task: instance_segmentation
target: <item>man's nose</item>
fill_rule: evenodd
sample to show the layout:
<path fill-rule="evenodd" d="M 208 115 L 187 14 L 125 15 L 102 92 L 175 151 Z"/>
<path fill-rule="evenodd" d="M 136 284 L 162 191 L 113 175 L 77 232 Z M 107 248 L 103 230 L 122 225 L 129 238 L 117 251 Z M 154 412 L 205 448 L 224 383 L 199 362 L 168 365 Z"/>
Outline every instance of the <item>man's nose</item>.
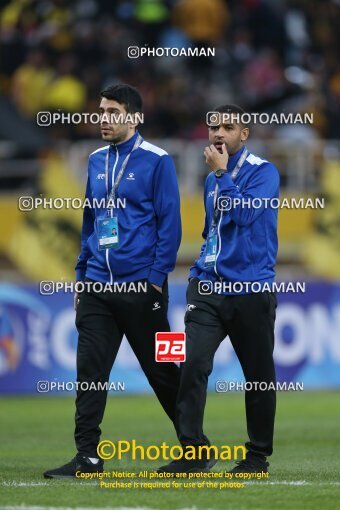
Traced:
<path fill-rule="evenodd" d="M 223 138 L 222 126 L 218 126 L 217 130 L 215 132 L 215 137 L 220 139 Z"/>
<path fill-rule="evenodd" d="M 100 122 L 100 124 L 109 124 L 109 114 L 105 112 L 101 115 Z"/>

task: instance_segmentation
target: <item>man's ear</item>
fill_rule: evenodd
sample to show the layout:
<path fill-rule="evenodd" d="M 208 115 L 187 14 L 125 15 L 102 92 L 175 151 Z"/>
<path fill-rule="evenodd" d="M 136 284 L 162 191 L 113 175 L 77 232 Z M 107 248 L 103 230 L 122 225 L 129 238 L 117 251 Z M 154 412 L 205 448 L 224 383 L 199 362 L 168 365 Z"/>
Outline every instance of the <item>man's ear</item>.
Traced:
<path fill-rule="evenodd" d="M 134 130 L 135 131 L 137 130 L 140 123 L 138 115 L 141 115 L 137 113 L 133 113 L 135 114 L 128 114 L 133 116 L 134 121 L 129 122 L 129 128 Z"/>
<path fill-rule="evenodd" d="M 244 142 L 246 141 L 249 135 L 249 128 L 246 127 L 241 130 L 241 141 Z"/>

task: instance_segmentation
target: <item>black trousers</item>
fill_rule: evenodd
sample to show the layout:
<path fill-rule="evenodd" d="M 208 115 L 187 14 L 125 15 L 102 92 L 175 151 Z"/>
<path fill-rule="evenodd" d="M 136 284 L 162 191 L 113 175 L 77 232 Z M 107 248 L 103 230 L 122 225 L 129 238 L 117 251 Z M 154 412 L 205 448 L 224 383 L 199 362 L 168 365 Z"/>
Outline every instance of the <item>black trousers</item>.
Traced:
<path fill-rule="evenodd" d="M 275 370 L 273 358 L 274 340 L 274 328 L 276 309 L 276 296 L 269 292 L 244 295 L 229 296 L 214 294 L 201 296 L 198 291 L 198 279 L 194 278 L 189 283 L 187 294 L 187 303 L 195 306 L 188 308 L 185 316 L 187 360 L 180 367 L 181 373 L 177 404 L 178 412 L 178 436 L 182 445 L 194 445 L 207 444 L 207 439 L 203 432 L 203 424 L 208 378 L 212 371 L 214 355 L 221 341 L 228 335 L 241 365 L 247 382 L 257 382 L 276 383 Z M 252 389 L 245 392 L 246 417 L 249 440 L 245 447 L 250 451 L 267 456 L 272 455 L 276 396 L 275 390 L 261 391 Z M 228 406 L 226 395 L 221 396 L 221 405 Z"/>
<path fill-rule="evenodd" d="M 159 292 L 147 282 L 147 292 L 136 293 L 132 292 L 120 293 L 85 291 L 80 295 L 76 317 L 76 324 L 79 335 L 77 351 L 77 382 L 103 383 L 109 380 L 110 373 L 124 334 L 125 334 L 150 384 L 163 408 L 176 427 L 176 400 L 179 383 L 179 368 L 173 363 L 156 363 L 155 358 L 155 333 L 159 331 L 170 331 L 167 315 L 168 303 L 168 288 L 166 282 L 163 287 L 163 294 Z M 106 390 L 78 389 L 76 398 L 75 433 L 75 441 L 78 452 L 91 457 L 97 457 L 96 451 L 101 432 L 100 427 L 106 405 L 107 395 Z"/>

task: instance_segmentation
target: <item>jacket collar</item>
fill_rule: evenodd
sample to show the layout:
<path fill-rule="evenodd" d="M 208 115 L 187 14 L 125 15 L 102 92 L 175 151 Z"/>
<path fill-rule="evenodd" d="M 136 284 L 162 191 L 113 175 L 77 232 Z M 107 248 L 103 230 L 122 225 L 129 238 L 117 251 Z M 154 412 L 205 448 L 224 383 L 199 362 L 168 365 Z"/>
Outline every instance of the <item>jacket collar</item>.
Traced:
<path fill-rule="evenodd" d="M 110 146 L 110 150 L 114 151 L 115 153 L 117 149 L 119 154 L 119 155 L 128 154 L 132 149 L 138 136 L 138 131 L 136 131 L 136 133 L 129 139 L 128 140 L 118 144 L 111 143 Z"/>
<path fill-rule="evenodd" d="M 241 148 L 234 154 L 230 156 L 228 162 L 227 167 L 227 171 L 230 172 L 234 169 L 245 147 L 244 143 Z"/>

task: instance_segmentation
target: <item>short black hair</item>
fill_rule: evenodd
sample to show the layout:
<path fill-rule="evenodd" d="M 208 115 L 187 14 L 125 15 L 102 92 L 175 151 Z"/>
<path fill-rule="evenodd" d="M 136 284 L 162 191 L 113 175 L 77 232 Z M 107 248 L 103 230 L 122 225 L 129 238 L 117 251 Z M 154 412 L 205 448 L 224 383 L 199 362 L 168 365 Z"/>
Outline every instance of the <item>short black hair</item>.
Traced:
<path fill-rule="evenodd" d="M 241 119 L 243 118 L 242 117 L 246 112 L 239 106 L 235 104 L 225 104 L 214 108 L 214 111 L 221 113 L 235 114 Z M 240 123 L 243 127 L 248 127 L 241 120 Z"/>
<path fill-rule="evenodd" d="M 214 111 L 222 113 L 234 113 L 242 115 L 242 114 L 246 113 L 240 106 L 233 104 L 227 104 L 219 106 L 215 108 L 214 107 Z"/>
<path fill-rule="evenodd" d="M 112 85 L 101 91 L 100 95 L 110 100 L 113 100 L 125 106 L 125 108 L 128 113 L 132 113 L 141 112 L 143 104 L 141 96 L 139 92 L 135 87 L 125 84 L 119 84 L 115 85 Z"/>

